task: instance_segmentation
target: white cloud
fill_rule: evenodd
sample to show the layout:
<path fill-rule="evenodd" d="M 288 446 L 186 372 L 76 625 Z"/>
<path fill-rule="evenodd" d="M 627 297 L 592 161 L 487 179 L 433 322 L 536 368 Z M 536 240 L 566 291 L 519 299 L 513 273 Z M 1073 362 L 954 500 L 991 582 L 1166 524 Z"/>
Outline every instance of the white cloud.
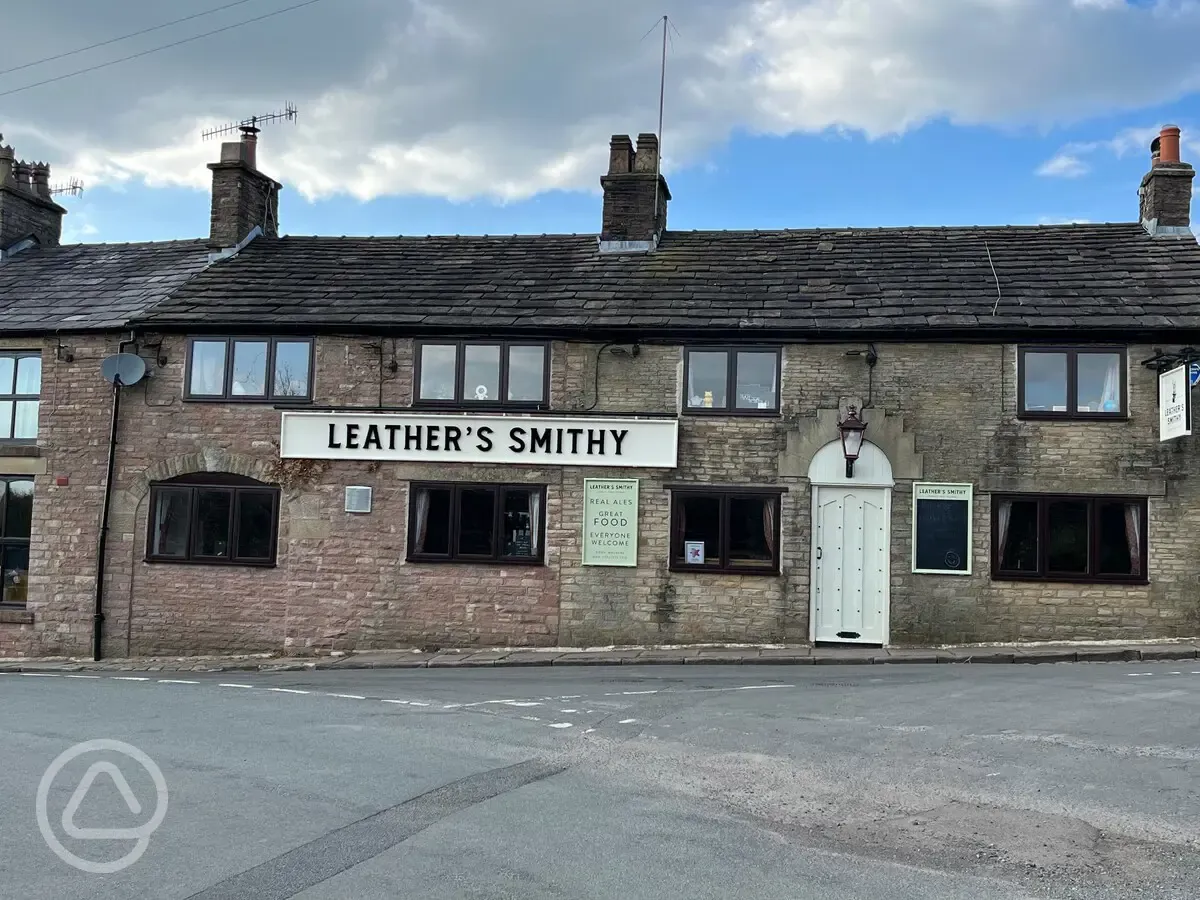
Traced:
<path fill-rule="evenodd" d="M 1044 163 L 1037 169 L 1037 174 L 1042 176 L 1071 178 L 1082 176 L 1089 171 L 1090 167 L 1077 156 L 1065 152 L 1061 152 Z"/>
<path fill-rule="evenodd" d="M 656 129 L 659 39 L 641 37 L 654 22 L 645 5 L 634 0 L 505 0 L 329 0 L 293 13 L 97 72 L 6 97 L 5 130 L 23 156 L 50 158 L 58 177 L 78 174 L 94 184 L 207 185 L 217 145 L 199 141 L 200 128 L 297 102 L 299 124 L 273 126 L 261 136 L 261 167 L 305 196 L 419 194 L 456 199 L 484 196 L 506 202 L 554 188 L 596 190 L 611 133 Z M 1094 0 L 691 0 L 680 16 L 669 64 L 664 147 L 668 168 L 700 162 L 735 130 L 772 134 L 843 131 L 875 138 L 897 135 L 935 119 L 974 125 L 1056 125 L 1170 100 L 1200 86 L 1200 57 L 1194 50 L 1200 12 L 1194 0 L 1160 0 L 1152 7 Z M 168 19 L 160 2 L 129 0 L 118 4 L 62 0 L 51 4 L 19 4 L 6 12 L 5 31 L 23 35 L 18 64 Z M 0 91 L 239 20 L 249 14 L 235 9 L 183 26 L 0 78 Z M 1065 148 L 1062 154 L 1086 167 L 1088 150 Z"/>
<path fill-rule="evenodd" d="M 1037 225 L 1056 225 L 1079 224 L 1091 224 L 1091 220 L 1086 218 L 1058 217 L 1042 217 L 1037 220 Z"/>
<path fill-rule="evenodd" d="M 1093 166 L 1085 159 L 1099 153 L 1109 153 L 1119 158 L 1132 154 L 1145 154 L 1147 166 L 1150 162 L 1150 145 L 1152 140 L 1160 134 L 1161 126 L 1150 125 L 1125 128 L 1109 139 L 1068 143 L 1036 170 L 1038 176 L 1077 177 L 1090 172 Z M 1180 149 L 1182 158 L 1200 157 L 1200 131 L 1184 125 L 1181 129 Z"/>

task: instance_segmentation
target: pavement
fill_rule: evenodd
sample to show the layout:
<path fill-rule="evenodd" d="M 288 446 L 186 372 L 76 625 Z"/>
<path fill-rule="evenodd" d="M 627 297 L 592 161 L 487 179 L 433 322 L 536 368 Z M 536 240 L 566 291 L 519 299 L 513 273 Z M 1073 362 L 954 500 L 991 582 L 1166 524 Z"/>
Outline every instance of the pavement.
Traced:
<path fill-rule="evenodd" d="M 767 900 L 1034 900 L 1192 900 L 1200 895 L 1200 663 L 1136 662 L 1061 666 L 903 665 L 829 669 L 788 665 L 643 665 L 507 668 L 336 669 L 237 673 L 15 672 L 0 676 L 0 833 L 3 837 L 4 895 L 39 900 L 207 900 L 423 897 L 621 900 L 763 898 Z M 100 738 L 126 741 L 159 768 L 170 799 L 160 826 L 146 837 L 136 830 L 160 805 L 149 771 L 130 757 L 102 748 L 71 759 L 47 780 L 47 766 L 78 742 Z M 51 851 L 38 822 L 40 782 L 44 827 L 63 848 L 91 864 L 113 862 L 146 841 L 141 858 L 109 875 L 78 870 Z"/>
<path fill-rule="evenodd" d="M 498 648 L 467 650 L 455 649 L 431 651 L 404 649 L 290 657 L 271 654 L 135 658 L 120 658 L 100 661 L 54 658 L 0 659 L 0 672 L 162 671 L 220 672 L 225 671 L 280 671 L 314 669 L 351 669 L 645 665 L 767 665 L 946 664 L 950 663 L 1003 664 L 1194 660 L 1200 658 L 1200 640 L 1178 640 L 1140 643 L 973 645 L 932 647 L 869 647 L 790 645 L 603 648 Z"/>

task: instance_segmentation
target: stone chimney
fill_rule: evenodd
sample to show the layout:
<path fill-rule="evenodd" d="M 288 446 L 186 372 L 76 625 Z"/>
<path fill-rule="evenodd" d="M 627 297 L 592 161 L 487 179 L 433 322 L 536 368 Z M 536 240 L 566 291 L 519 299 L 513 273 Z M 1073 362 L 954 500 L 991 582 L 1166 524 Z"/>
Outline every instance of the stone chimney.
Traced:
<path fill-rule="evenodd" d="M 638 136 L 636 153 L 629 135 L 613 135 L 610 144 L 609 172 L 601 180 L 603 204 L 601 244 L 636 242 L 634 246 L 624 249 L 652 249 L 665 229 L 668 202 L 671 196 L 665 180 L 659 173 L 659 143 L 656 134 L 643 133 Z M 647 242 L 647 247 L 635 246 Z"/>
<path fill-rule="evenodd" d="M 1194 171 L 1192 165 L 1180 161 L 1180 128 L 1168 124 L 1151 143 L 1151 169 L 1143 178 L 1139 190 L 1141 223 L 1152 236 L 1190 235 L 1190 209 Z"/>
<path fill-rule="evenodd" d="M 213 176 L 209 245 L 215 249 L 227 249 L 238 245 L 257 226 L 261 227 L 264 235 L 273 238 L 278 236 L 278 195 L 283 186 L 257 170 L 256 156 L 258 128 L 243 126 L 241 141 L 222 143 L 220 162 L 208 164 Z"/>
<path fill-rule="evenodd" d="M 57 246 L 61 238 L 62 218 L 67 211 L 52 200 L 49 187 L 50 167 L 44 163 L 30 163 L 16 159 L 13 148 L 4 145 L 0 134 L 0 249 L 6 248 L 23 239 L 33 236 L 44 246 Z"/>

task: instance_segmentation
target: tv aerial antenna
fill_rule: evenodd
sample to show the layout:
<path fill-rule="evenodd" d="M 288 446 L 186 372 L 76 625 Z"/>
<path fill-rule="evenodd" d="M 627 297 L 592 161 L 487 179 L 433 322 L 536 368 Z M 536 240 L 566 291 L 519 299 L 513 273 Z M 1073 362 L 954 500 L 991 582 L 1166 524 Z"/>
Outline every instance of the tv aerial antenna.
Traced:
<path fill-rule="evenodd" d="M 49 192 L 52 196 L 65 195 L 75 196 L 76 197 L 82 195 L 84 191 L 84 183 L 80 178 L 72 177 L 65 184 L 61 183 L 50 187 Z"/>
<path fill-rule="evenodd" d="M 238 131 L 245 133 L 256 133 L 261 130 L 260 126 L 277 122 L 286 121 L 296 122 L 298 118 L 298 111 L 295 105 L 288 102 L 283 109 L 263 115 L 252 116 L 239 122 L 233 122 L 214 128 L 202 131 L 202 139 L 206 140 Z"/>

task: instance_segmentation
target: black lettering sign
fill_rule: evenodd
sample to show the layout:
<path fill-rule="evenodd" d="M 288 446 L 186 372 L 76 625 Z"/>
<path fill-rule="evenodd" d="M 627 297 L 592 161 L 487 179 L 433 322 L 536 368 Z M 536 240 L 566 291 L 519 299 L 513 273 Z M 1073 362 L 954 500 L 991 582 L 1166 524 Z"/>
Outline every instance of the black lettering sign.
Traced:
<path fill-rule="evenodd" d="M 441 426 L 431 425 L 426 427 L 426 450 L 435 451 L 441 449 L 439 446 Z"/>
<path fill-rule="evenodd" d="M 620 456 L 622 453 L 622 444 L 628 433 L 628 429 L 624 429 L 619 431 L 615 429 L 610 429 L 612 435 L 613 435 L 615 443 L 615 455 Z"/>
<path fill-rule="evenodd" d="M 405 432 L 404 451 L 414 450 L 422 450 L 422 426 L 417 426 L 405 425 Z"/>
<path fill-rule="evenodd" d="M 342 447 L 341 443 L 337 441 L 336 434 L 336 424 L 330 422 L 329 427 L 328 449 L 339 449 Z"/>
<path fill-rule="evenodd" d="M 396 450 L 396 438 L 401 426 L 393 424 L 385 426 L 388 432 L 389 438 L 389 450 Z"/>
<path fill-rule="evenodd" d="M 592 429 L 587 429 L 588 443 L 587 455 L 594 455 L 596 454 L 601 455 L 605 455 L 605 444 L 606 432 L 602 429 L 597 432 Z"/>
<path fill-rule="evenodd" d="M 543 448 L 546 453 L 550 453 L 552 449 L 552 434 L 550 428 L 540 429 L 530 429 L 530 444 L 529 453 L 537 453 L 539 447 Z"/>
<path fill-rule="evenodd" d="M 359 449 L 358 437 L 359 427 L 357 424 L 347 424 L 345 429 L 346 433 L 345 445 L 347 449 Z"/>
<path fill-rule="evenodd" d="M 382 445 L 378 426 L 374 424 L 368 425 L 367 434 L 363 445 L 363 449 L 382 449 Z"/>
<path fill-rule="evenodd" d="M 526 449 L 524 438 L 525 433 L 525 429 L 520 427 L 513 427 L 510 431 L 510 438 L 511 442 L 509 448 L 512 452 L 519 453 L 524 453 Z"/>
<path fill-rule="evenodd" d="M 493 430 L 490 426 L 481 426 L 477 431 L 478 440 L 477 445 L 477 449 L 482 452 L 488 452 L 492 450 L 493 444 L 491 437 Z"/>
<path fill-rule="evenodd" d="M 460 452 L 460 447 L 459 443 L 462 435 L 461 429 L 456 426 L 445 426 L 445 448 L 447 451 Z"/>
<path fill-rule="evenodd" d="M 571 453 L 576 455 L 579 451 L 579 438 L 583 433 L 583 429 L 577 428 L 571 428 L 566 431 L 571 437 Z"/>

